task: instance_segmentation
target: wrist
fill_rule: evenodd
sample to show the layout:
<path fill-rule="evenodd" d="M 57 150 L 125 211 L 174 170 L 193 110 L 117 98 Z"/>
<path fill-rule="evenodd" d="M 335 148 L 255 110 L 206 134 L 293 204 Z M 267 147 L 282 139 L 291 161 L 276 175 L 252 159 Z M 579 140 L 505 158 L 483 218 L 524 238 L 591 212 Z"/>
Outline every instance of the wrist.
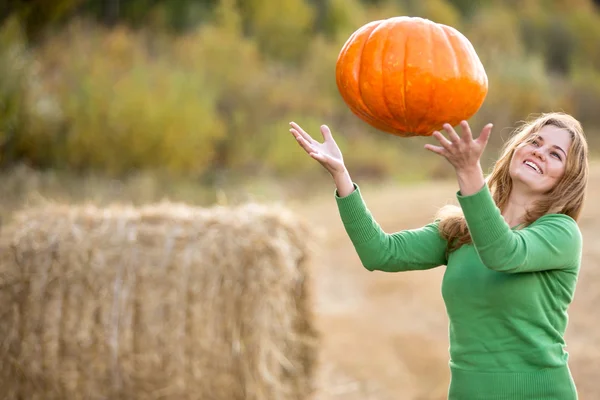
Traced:
<path fill-rule="evenodd" d="M 485 181 L 481 167 L 478 163 L 476 166 L 472 166 L 468 168 L 463 168 L 456 170 L 457 178 L 459 186 L 460 193 L 464 196 L 468 196 L 477 193 L 485 185 Z"/>
<path fill-rule="evenodd" d="M 467 177 L 476 175 L 483 174 L 482 169 L 480 163 L 471 166 L 465 167 L 459 168 L 461 169 L 456 169 L 456 172 L 457 176 L 462 177 Z"/>
<path fill-rule="evenodd" d="M 349 173 L 347 169 L 345 167 L 341 170 L 332 172 L 331 174 L 334 180 L 344 180 L 348 178 L 349 177 Z"/>
<path fill-rule="evenodd" d="M 354 191 L 354 185 L 348 172 L 345 168 L 343 171 L 338 172 L 333 175 L 333 177 L 339 197 L 346 197 Z"/>

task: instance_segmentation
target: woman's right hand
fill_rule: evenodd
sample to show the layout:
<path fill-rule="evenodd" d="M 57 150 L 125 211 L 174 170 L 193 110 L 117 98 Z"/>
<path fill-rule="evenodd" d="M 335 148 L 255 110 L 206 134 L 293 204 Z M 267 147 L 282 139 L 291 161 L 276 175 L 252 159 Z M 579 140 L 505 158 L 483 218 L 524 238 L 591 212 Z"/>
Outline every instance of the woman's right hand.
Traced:
<path fill-rule="evenodd" d="M 316 160 L 330 173 L 334 180 L 337 190 L 337 195 L 341 197 L 345 197 L 352 193 L 355 189 L 353 182 L 344 164 L 343 157 L 340 149 L 333 138 L 330 129 L 325 125 L 321 125 L 321 132 L 324 139 L 323 144 L 316 141 L 297 124 L 294 122 L 290 122 L 291 127 L 290 131 L 294 136 L 300 145 L 310 156 Z"/>
<path fill-rule="evenodd" d="M 294 136 L 300 145 L 310 156 L 316 160 L 334 177 L 347 173 L 344 163 L 342 154 L 340 149 L 333 138 L 330 129 L 325 125 L 321 125 L 321 132 L 324 139 L 323 144 L 316 141 L 295 122 L 290 122 L 291 127 L 290 131 Z"/>

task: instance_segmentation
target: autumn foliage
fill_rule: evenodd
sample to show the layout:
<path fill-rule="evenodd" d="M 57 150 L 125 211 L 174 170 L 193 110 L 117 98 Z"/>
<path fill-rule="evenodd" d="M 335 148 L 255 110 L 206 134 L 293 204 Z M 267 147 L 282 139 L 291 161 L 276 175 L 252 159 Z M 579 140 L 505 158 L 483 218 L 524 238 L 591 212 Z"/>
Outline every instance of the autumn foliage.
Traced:
<path fill-rule="evenodd" d="M 454 0 L 391 1 L 381 0 L 332 0 L 317 2 L 310 0 L 229 0 L 169 2 L 156 0 L 153 7 L 133 7 L 142 1 L 123 2 L 121 19 L 108 24 L 91 11 L 66 17 L 31 38 L 26 19 L 14 14 L 0 22 L 0 163 L 4 168 L 24 162 L 35 168 L 92 171 L 117 177 L 136 171 L 158 171 L 173 176 L 195 177 L 209 184 L 243 176 L 309 177 L 322 172 L 302 154 L 288 134 L 288 122 L 293 119 L 318 135 L 318 125 L 329 123 L 353 173 L 377 177 L 417 175 L 423 177 L 444 174 L 445 166 L 422 150 L 426 138 L 416 137 L 401 140 L 357 118 L 340 94 L 336 80 L 336 59 L 351 34 L 369 22 L 400 16 L 420 17 L 453 27 L 472 43 L 488 77 L 488 96 L 470 120 L 475 129 L 491 121 L 498 131 L 490 143 L 490 155 L 512 127 L 530 114 L 553 110 L 572 113 L 581 120 L 592 142 L 600 125 L 600 116 L 593 105 L 600 103 L 600 46 L 600 15 L 595 5 L 587 0 L 573 2 L 532 0 L 518 4 L 519 12 L 515 13 L 515 2 L 491 1 L 476 7 L 473 2 Z M 473 101 L 465 117 L 478 107 L 482 93 L 475 99 L 452 83 L 432 105 L 441 119 L 451 119 L 441 111 L 452 110 L 451 101 Z M 432 106 L 426 101 L 427 92 L 417 91 L 407 101 L 408 112 L 420 121 Z M 473 85 L 471 90 L 479 91 L 483 86 Z"/>

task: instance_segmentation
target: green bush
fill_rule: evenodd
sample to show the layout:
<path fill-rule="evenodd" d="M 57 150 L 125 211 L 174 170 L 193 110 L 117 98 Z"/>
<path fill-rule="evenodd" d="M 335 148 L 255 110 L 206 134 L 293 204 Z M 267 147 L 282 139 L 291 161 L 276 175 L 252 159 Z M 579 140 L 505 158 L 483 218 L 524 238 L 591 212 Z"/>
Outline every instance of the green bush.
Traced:
<path fill-rule="evenodd" d="M 15 157 L 14 142 L 19 129 L 25 122 L 24 114 L 26 110 L 26 97 L 28 93 L 28 82 L 31 71 L 30 65 L 31 61 L 29 52 L 26 47 L 22 29 L 17 19 L 11 17 L 0 29 L 0 164 L 8 162 Z"/>
<path fill-rule="evenodd" d="M 470 121 L 476 129 L 492 121 L 498 133 L 492 136 L 490 155 L 515 124 L 532 113 L 554 110 L 569 111 L 582 120 L 591 134 L 600 127 L 600 117 L 593 106 L 600 101 L 600 15 L 589 0 L 547 2 L 543 0 L 526 1 L 518 15 L 514 10 L 518 2 L 489 1 L 484 7 L 457 0 L 396 1 L 332 0 L 318 6 L 314 0 L 285 0 L 278 2 L 262 0 L 206 0 L 193 6 L 189 0 L 175 7 L 164 1 L 153 2 L 151 21 L 144 26 L 141 9 L 135 28 L 124 24 L 109 28 L 79 17 L 48 31 L 41 40 L 28 44 L 17 19 L 6 19 L 0 27 L 0 156 L 5 164 L 21 161 L 39 167 L 92 171 L 115 176 L 144 171 L 160 171 L 172 176 L 200 177 L 206 182 L 248 176 L 312 176 L 323 171 L 300 150 L 288 131 L 290 119 L 299 122 L 320 140 L 319 125 L 329 123 L 357 174 L 379 177 L 446 176 L 446 168 L 436 157 L 424 156 L 423 144 L 431 138 L 400 139 L 375 130 L 352 114 L 339 95 L 334 76 L 338 52 L 354 30 L 373 20 L 402 15 L 420 16 L 456 27 L 471 40 L 485 67 L 489 80 L 489 93 L 481 110 Z M 135 0 L 124 9 L 131 21 Z M 202 15 L 202 20 L 193 25 L 194 15 Z"/>
<path fill-rule="evenodd" d="M 47 59 L 48 67 L 44 72 L 47 80 L 53 82 L 45 88 L 55 95 L 60 105 L 61 121 L 47 144 L 48 132 L 36 131 L 30 132 L 22 138 L 22 152 L 35 154 L 40 148 L 35 144 L 44 141 L 48 146 L 44 151 L 52 156 L 44 161 L 53 165 L 81 169 L 97 169 L 112 174 L 121 174 L 133 169 L 160 169 L 172 173 L 200 174 L 213 162 L 215 141 L 225 135 L 224 125 L 216 112 L 218 92 L 208 84 L 212 77 L 196 65 L 187 66 L 175 58 L 177 46 L 167 46 L 125 29 L 118 29 L 108 32 L 87 26 L 75 25 L 62 37 L 58 37 L 47 43 L 41 53 Z M 69 52 L 59 51 L 69 41 Z M 152 52 L 163 54 L 156 58 Z"/>

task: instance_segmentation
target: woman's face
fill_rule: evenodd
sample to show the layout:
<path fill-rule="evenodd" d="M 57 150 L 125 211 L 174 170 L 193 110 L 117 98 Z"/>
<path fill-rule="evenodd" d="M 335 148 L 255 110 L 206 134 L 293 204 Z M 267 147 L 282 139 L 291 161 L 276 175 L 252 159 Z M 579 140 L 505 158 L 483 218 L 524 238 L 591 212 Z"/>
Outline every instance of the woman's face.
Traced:
<path fill-rule="evenodd" d="M 553 188 L 565 173 L 571 140 L 569 132 L 553 125 L 546 125 L 517 147 L 510 164 L 510 174 L 514 186 L 524 187 L 533 194 L 544 194 Z"/>

